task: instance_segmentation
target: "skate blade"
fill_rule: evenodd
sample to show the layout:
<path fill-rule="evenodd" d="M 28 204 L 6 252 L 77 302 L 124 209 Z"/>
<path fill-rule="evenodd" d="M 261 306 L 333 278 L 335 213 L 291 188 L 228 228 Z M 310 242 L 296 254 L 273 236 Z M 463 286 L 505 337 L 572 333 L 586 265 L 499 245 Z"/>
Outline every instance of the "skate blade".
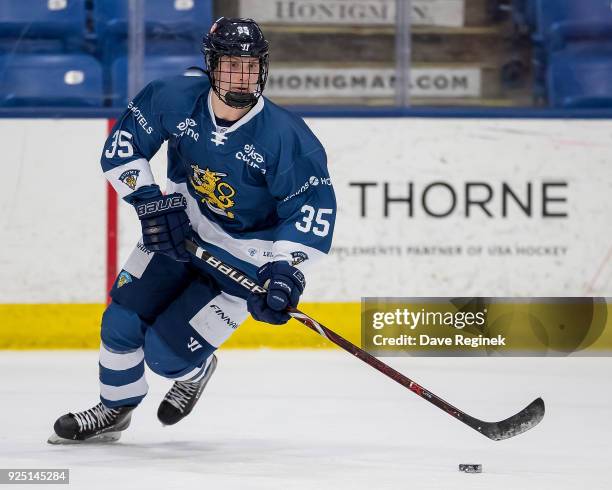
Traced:
<path fill-rule="evenodd" d="M 85 444 L 101 444 L 115 442 L 119 440 L 121 436 L 121 431 L 115 432 L 109 432 L 97 435 L 92 437 L 85 440 L 78 440 L 66 439 L 61 437 L 54 433 L 48 438 L 47 443 L 55 445 Z"/>

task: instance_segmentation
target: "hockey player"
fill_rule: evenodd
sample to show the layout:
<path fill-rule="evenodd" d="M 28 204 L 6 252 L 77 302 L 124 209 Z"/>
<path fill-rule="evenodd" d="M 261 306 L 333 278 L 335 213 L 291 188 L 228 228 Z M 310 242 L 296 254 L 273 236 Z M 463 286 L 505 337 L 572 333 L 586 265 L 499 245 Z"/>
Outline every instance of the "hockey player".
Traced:
<path fill-rule="evenodd" d="M 158 417 L 163 425 L 175 424 L 191 412 L 218 364 L 214 353 L 250 314 L 258 321 L 281 325 L 290 319 L 285 308 L 297 305 L 306 283 L 304 275 L 310 265 L 329 251 L 334 227 L 335 201 L 323 147 L 302 120 L 262 96 L 268 73 L 268 45 L 258 25 L 251 19 L 219 18 L 202 41 L 207 76 L 179 76 L 150 82 L 135 98 L 113 128 L 102 152 L 101 163 L 105 175 L 122 199 L 134 207 L 142 226 L 142 237 L 125 264 L 110 293 L 112 300 L 102 318 L 99 364 L 100 403 L 90 409 L 61 416 L 55 423 L 49 443 L 95 440 L 115 441 L 130 424 L 131 413 L 147 394 L 144 361 L 156 373 L 175 382 L 159 406 Z M 248 273 L 269 289 L 268 295 L 246 294 L 241 287 L 191 258 L 183 244 L 188 237 L 224 261 Z M 148 163 L 164 141 L 168 141 L 166 195 L 155 183 Z"/>

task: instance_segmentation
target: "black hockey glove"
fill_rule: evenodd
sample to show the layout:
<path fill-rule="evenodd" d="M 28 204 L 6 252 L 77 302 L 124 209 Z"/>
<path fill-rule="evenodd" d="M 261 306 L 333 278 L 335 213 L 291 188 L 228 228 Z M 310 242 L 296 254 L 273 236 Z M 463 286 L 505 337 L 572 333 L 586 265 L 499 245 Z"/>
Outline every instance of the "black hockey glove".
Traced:
<path fill-rule="evenodd" d="M 186 198 L 178 192 L 164 196 L 159 196 L 143 200 L 133 204 L 141 222 L 144 247 L 153 252 L 164 254 L 178 261 L 189 262 L 189 255 L 185 248 L 184 241 L 191 235 L 191 228 L 186 212 Z"/>
<path fill-rule="evenodd" d="M 252 293 L 247 300 L 248 310 L 255 320 L 273 324 L 284 324 L 290 319 L 290 315 L 285 311 L 289 306 L 296 307 L 305 287 L 305 279 L 302 272 L 285 261 L 277 261 L 264 264 L 257 272 L 258 281 L 269 291 L 266 295 Z"/>

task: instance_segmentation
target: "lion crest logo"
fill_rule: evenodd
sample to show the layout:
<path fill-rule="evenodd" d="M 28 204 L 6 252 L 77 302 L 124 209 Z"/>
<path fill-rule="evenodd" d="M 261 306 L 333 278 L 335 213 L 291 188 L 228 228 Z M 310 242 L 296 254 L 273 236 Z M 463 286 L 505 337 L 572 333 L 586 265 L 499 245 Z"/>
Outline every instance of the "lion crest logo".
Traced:
<path fill-rule="evenodd" d="M 125 285 L 132 282 L 132 278 L 130 274 L 126 271 L 122 271 L 119 276 L 117 282 L 117 288 L 120 288 Z"/>
<path fill-rule="evenodd" d="M 136 169 L 125 170 L 119 177 L 118 180 L 122 182 L 127 185 L 130 189 L 135 190 L 140 170 Z"/>
<path fill-rule="evenodd" d="M 229 218 L 234 218 L 234 214 L 229 209 L 235 205 L 235 201 L 232 199 L 235 194 L 234 188 L 227 183 L 222 181 L 222 178 L 227 176 L 227 174 L 213 171 L 207 168 L 204 170 L 200 169 L 198 165 L 191 165 L 193 173 L 190 177 L 190 182 L 198 195 L 201 197 L 201 202 L 205 203 L 210 210 L 217 214 L 225 216 Z"/>

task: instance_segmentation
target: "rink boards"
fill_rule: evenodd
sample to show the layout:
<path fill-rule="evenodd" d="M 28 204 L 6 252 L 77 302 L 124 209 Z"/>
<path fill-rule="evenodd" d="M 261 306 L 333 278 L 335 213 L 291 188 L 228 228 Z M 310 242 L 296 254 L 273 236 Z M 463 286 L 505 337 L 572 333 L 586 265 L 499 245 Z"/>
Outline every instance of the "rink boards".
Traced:
<path fill-rule="evenodd" d="M 612 180 L 608 160 L 612 127 L 604 120 L 543 120 L 388 118 L 312 119 L 307 121 L 327 149 L 330 173 L 338 199 L 338 215 L 333 247 L 326 263 L 309 275 L 302 309 L 354 341 L 359 340 L 359 302 L 361 297 L 478 296 L 612 296 L 612 233 L 610 225 Z M 109 122 L 95 119 L 52 120 L 1 119 L 0 126 L 9 144 L 4 146 L 6 191 L 1 195 L 3 215 L 1 260 L 4 280 L 0 293 L 0 348 L 94 348 L 98 346 L 99 322 L 106 298 L 107 240 L 108 230 L 106 184 L 97 165 Z M 228 341 L 228 347 L 316 347 L 328 345 L 320 337 L 297 324 L 276 329 L 250 320 Z M 119 203 L 118 252 L 120 265 L 138 238 L 139 224 L 130 207 Z M 152 162 L 159 183 L 163 183 L 164 150 Z"/>

